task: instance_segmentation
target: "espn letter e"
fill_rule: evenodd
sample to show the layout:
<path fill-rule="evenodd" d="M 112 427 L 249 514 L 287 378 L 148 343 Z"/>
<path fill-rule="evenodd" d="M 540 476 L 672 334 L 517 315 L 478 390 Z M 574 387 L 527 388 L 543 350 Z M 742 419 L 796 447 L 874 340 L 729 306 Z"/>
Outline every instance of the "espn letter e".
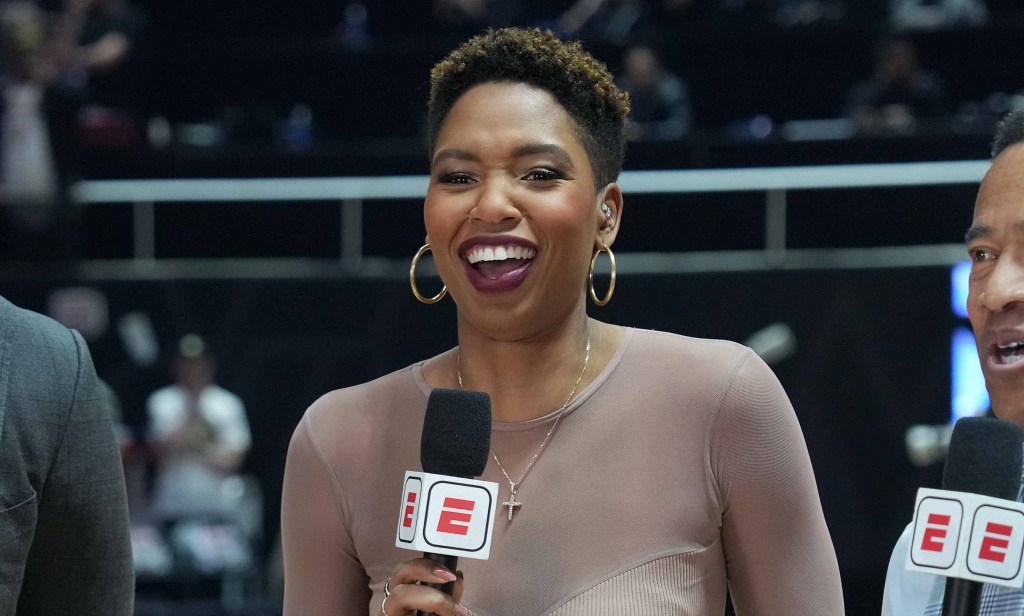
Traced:
<path fill-rule="evenodd" d="M 419 477 L 411 476 L 406 478 L 398 528 L 398 542 L 411 545 L 415 540 L 417 533 L 418 515 L 422 489 L 422 481 Z"/>
<path fill-rule="evenodd" d="M 964 511 L 964 504 L 955 498 L 929 496 L 920 500 L 914 520 L 913 541 L 911 547 L 910 560 L 916 566 L 930 569 L 941 575 L 943 571 L 949 571 L 956 563 Z"/>
<path fill-rule="evenodd" d="M 469 530 L 469 524 L 472 520 L 472 513 L 475 506 L 475 501 L 450 497 L 446 497 L 443 502 L 442 509 L 439 519 L 437 529 L 438 532 L 460 535 L 467 535 Z"/>
<path fill-rule="evenodd" d="M 973 574 L 985 576 L 986 581 L 1011 580 L 1018 578 L 1021 572 L 1022 560 L 1024 553 L 1024 514 L 1014 509 L 986 504 L 978 507 L 973 517 L 971 538 L 967 554 L 967 569 Z"/>
<path fill-rule="evenodd" d="M 421 500 L 421 515 L 424 516 L 423 539 L 431 547 L 457 550 L 461 553 L 476 552 L 485 549 L 489 542 L 494 506 L 492 497 L 488 489 L 450 478 L 430 484 Z"/>

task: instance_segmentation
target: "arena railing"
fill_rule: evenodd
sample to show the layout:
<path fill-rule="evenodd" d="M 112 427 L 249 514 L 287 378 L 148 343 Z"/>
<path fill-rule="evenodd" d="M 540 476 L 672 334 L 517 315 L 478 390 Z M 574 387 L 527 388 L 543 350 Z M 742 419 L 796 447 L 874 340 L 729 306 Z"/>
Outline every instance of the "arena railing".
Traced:
<path fill-rule="evenodd" d="M 367 201 L 423 198 L 428 182 L 428 176 L 369 176 L 322 178 L 96 180 L 80 182 L 71 188 L 72 200 L 81 207 L 119 203 L 133 206 L 133 260 L 88 262 L 79 269 L 85 277 L 305 277 L 347 273 L 364 276 L 406 275 L 408 263 L 363 255 L 363 209 Z M 978 184 L 991 163 L 986 160 L 963 161 L 694 170 L 623 171 L 619 182 L 626 195 L 740 192 L 763 192 L 764 242 L 762 249 L 749 250 L 660 253 L 635 252 L 618 256 L 619 273 L 661 273 L 764 270 L 769 269 L 837 269 L 947 265 L 965 259 L 963 244 L 938 244 L 860 248 L 798 249 L 787 247 L 787 200 L 789 191 Z M 162 203 L 258 202 L 263 201 L 337 201 L 341 209 L 341 253 L 338 261 L 302 259 L 157 259 L 155 248 L 155 208 Z"/>

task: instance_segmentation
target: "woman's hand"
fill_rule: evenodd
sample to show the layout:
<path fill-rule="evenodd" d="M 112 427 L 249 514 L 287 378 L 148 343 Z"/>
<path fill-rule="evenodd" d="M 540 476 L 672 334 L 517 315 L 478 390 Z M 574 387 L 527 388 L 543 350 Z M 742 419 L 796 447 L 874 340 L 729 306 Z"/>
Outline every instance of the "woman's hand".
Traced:
<path fill-rule="evenodd" d="M 422 558 L 405 561 L 397 567 L 391 576 L 386 587 L 387 594 L 381 606 L 381 616 L 411 616 L 416 610 L 439 616 L 469 616 L 469 611 L 458 603 L 463 593 L 463 578 L 461 573 L 453 573 L 435 561 Z M 427 585 L 448 583 L 455 581 L 454 596 L 450 596 Z"/>

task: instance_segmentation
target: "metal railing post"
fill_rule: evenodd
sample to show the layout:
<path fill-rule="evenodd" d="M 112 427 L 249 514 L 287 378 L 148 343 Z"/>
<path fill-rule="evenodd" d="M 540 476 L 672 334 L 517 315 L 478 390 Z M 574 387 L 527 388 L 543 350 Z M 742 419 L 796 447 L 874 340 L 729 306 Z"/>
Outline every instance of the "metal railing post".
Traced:
<path fill-rule="evenodd" d="M 340 209 L 341 227 L 340 231 L 341 251 L 341 263 L 352 268 L 358 268 L 362 262 L 363 254 L 363 199 L 342 199 Z"/>
<path fill-rule="evenodd" d="M 153 201 L 134 201 L 133 206 L 133 252 L 135 260 L 155 260 L 155 209 Z"/>
<path fill-rule="evenodd" d="M 766 192 L 765 217 L 765 261 L 768 266 L 780 266 L 786 259 L 787 211 L 787 191 L 783 189 L 771 189 Z"/>

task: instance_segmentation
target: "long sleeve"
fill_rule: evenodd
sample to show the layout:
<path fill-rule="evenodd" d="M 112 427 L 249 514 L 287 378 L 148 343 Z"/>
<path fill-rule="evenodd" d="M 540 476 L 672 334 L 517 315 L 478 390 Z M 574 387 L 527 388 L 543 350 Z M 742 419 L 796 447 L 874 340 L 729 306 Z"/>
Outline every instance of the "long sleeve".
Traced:
<path fill-rule="evenodd" d="M 797 419 L 783 389 L 770 369 L 750 351 L 742 358 L 713 423 L 709 453 L 723 514 L 722 533 L 730 591 L 739 616 L 774 615 L 800 616 L 839 615 L 844 613 L 841 584 L 834 548 L 825 523 L 810 462 Z"/>
<path fill-rule="evenodd" d="M 338 482 L 314 440 L 308 411 L 294 433 L 289 447 L 284 480 L 281 517 L 285 578 L 285 616 L 366 616 L 370 599 L 369 579 L 355 553 L 352 536 L 344 522 L 343 496 Z"/>
<path fill-rule="evenodd" d="M 64 331 L 73 340 L 65 346 L 77 355 L 77 371 L 65 425 L 54 427 L 63 431 L 52 465 L 39 495 L 38 520 L 26 565 L 24 582 L 18 604 L 18 615 L 130 616 L 133 609 L 134 579 L 123 469 L 113 431 L 108 405 L 101 389 L 86 344 L 77 333 Z M 67 379 L 72 375 L 56 375 Z"/>

